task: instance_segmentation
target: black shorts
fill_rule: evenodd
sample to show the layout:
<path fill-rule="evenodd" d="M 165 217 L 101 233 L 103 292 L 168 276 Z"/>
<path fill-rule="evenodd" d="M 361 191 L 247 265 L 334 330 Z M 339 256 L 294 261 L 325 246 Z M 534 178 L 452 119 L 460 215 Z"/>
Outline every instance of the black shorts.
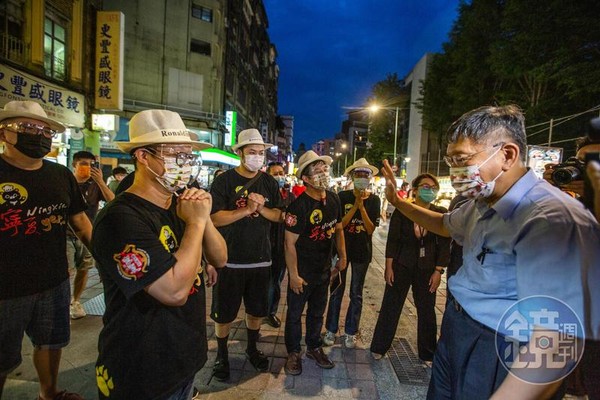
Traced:
<path fill-rule="evenodd" d="M 211 309 L 211 318 L 218 323 L 230 323 L 236 319 L 243 298 L 246 313 L 255 317 L 266 317 L 268 313 L 268 297 L 270 281 L 270 267 L 243 268 L 231 268 L 225 267 L 221 269 L 217 269 L 218 273 L 217 283 L 213 288 L 213 297 Z"/>

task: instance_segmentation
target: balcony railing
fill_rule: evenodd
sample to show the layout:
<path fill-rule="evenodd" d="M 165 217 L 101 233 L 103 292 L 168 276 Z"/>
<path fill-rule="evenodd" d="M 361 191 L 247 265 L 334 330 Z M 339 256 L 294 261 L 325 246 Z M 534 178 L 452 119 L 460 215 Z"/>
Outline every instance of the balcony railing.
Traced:
<path fill-rule="evenodd" d="M 23 41 L 16 37 L 2 33 L 0 33 L 0 57 L 11 60 L 12 61 L 21 64 L 25 63 L 27 57 L 28 49 L 26 45 Z"/>

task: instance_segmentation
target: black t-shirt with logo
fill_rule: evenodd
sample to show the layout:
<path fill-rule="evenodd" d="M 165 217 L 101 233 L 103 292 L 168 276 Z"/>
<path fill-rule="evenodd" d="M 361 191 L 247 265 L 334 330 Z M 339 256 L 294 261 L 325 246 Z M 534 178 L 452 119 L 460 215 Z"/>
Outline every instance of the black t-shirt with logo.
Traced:
<path fill-rule="evenodd" d="M 364 263 L 370 263 L 372 258 L 372 236 L 367 234 L 363 219 L 359 210 L 356 210 L 350 222 L 344 229 L 344 233 L 346 248 L 346 254 L 349 262 Z M 364 201 L 364 205 L 370 220 L 376 227 L 379 226 L 381 202 L 378 196 L 372 194 Z M 344 216 L 348 213 L 355 203 L 355 196 L 353 190 L 339 192 L 339 196 Z"/>
<path fill-rule="evenodd" d="M 259 214 L 255 213 L 226 226 L 217 228 L 226 241 L 228 250 L 228 263 L 235 264 L 250 264 L 271 262 L 271 255 L 270 232 L 271 222 Z M 240 175 L 235 169 L 231 169 L 218 176 L 214 181 L 211 187 L 211 193 L 213 201 L 211 214 L 224 210 L 230 211 L 246 207 L 248 193 L 257 193 L 265 197 L 265 207 L 283 209 L 284 207 L 277 181 L 268 174 L 260 172 L 260 177 L 240 196 L 236 196 L 237 192 L 243 188 L 250 179 Z"/>
<path fill-rule="evenodd" d="M 200 272 L 191 290 L 187 302 L 181 307 L 166 306 L 150 296 L 144 289 L 171 269 L 177 261 L 173 253 L 178 250 L 186 225 L 176 215 L 175 201 L 168 211 L 131 193 L 121 193 L 98 214 L 93 231 L 92 252 L 103 280 L 106 309 L 103 319 L 104 326 L 99 337 L 99 353 L 96 370 L 101 398 L 120 399 L 149 399 L 167 396 L 189 379 L 203 366 L 207 358 L 205 291 Z"/>
<path fill-rule="evenodd" d="M 66 239 L 67 225 L 70 216 L 86 210 L 86 205 L 73 174 L 64 166 L 43 160 L 42 167 L 36 170 L 23 170 L 6 163 L 0 156 L 0 252 L 2 259 L 0 263 L 0 299 L 6 299 L 38 293 L 57 286 L 68 279 L 68 266 L 66 254 Z"/>
<path fill-rule="evenodd" d="M 286 230 L 299 235 L 296 246 L 299 275 L 307 282 L 321 282 L 329 278 L 332 252 L 334 245 L 336 223 L 341 223 L 341 209 L 339 196 L 332 192 L 326 191 L 326 197 L 325 202 L 313 199 L 305 191 L 293 202 L 288 206 L 286 214 Z"/>
<path fill-rule="evenodd" d="M 84 182 L 78 184 L 80 190 L 85 200 L 88 208 L 84 211 L 92 223 L 97 215 L 100 201 L 106 201 L 106 200 L 100 188 L 96 182 L 91 179 L 89 179 Z M 67 234 L 70 236 L 75 236 L 72 230 L 68 229 Z"/>

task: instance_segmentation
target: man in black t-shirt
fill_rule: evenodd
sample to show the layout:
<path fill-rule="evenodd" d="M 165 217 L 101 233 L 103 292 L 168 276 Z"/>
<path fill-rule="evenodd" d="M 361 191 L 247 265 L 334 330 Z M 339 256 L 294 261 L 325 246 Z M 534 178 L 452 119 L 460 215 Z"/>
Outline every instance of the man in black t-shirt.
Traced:
<path fill-rule="evenodd" d="M 264 373 L 268 368 L 268 359 L 256 348 L 261 322 L 268 313 L 268 296 L 270 277 L 270 267 L 272 262 L 269 235 L 271 223 L 281 223 L 283 205 L 277 182 L 271 176 L 260 171 L 264 164 L 265 152 L 272 144 L 264 143 L 260 132 L 255 129 L 248 129 L 239 133 L 238 142 L 233 148 L 241 158 L 241 164 L 237 167 L 227 171 L 215 178 L 211 187 L 211 193 L 213 197 L 212 221 L 226 239 L 228 250 L 228 259 L 224 269 L 219 271 L 219 278 L 213 289 L 213 296 L 211 317 L 215 322 L 215 333 L 218 345 L 217 355 L 213 371 L 214 376 L 217 380 L 226 381 L 230 375 L 227 345 L 230 325 L 236 318 L 243 298 L 246 312 L 247 340 L 246 355 L 255 369 Z"/>
<path fill-rule="evenodd" d="M 86 206 L 76 181 L 68 169 L 58 164 L 42 159 L 51 150 L 52 140 L 56 133 L 65 131 L 64 125 L 49 118 L 39 104 L 29 101 L 11 101 L 0 112 L 0 139 L 4 144 L 4 153 L 0 155 L 0 252 L 2 259 L 0 263 L 0 398 L 8 374 L 21 364 L 21 349 L 24 333 L 28 335 L 33 345 L 33 358 L 40 384 L 39 399 L 83 399 L 78 394 L 57 390 L 57 380 L 62 349 L 70 341 L 69 308 L 70 291 L 66 253 L 66 234 L 68 222 L 86 247 L 90 244 L 92 227 L 84 211 Z"/>
<path fill-rule="evenodd" d="M 96 157 L 91 153 L 87 151 L 79 151 L 73 155 L 73 163 L 74 175 L 88 206 L 86 213 L 89 219 L 93 222 L 98 211 L 100 201 L 110 202 L 114 197 L 113 193 L 104 182 L 101 169 L 95 165 Z M 82 318 L 87 315 L 80 302 L 81 296 L 86 286 L 89 269 L 93 267 L 93 259 L 91 254 L 87 248 L 81 243 L 73 233 L 69 230 L 67 234 L 67 254 L 70 272 L 76 271 L 73 286 L 73 294 L 70 309 L 71 319 L 77 319 Z"/>
<path fill-rule="evenodd" d="M 212 265 L 223 265 L 226 259 L 225 242 L 210 220 L 211 196 L 200 189 L 187 187 L 199 162 L 191 149 L 200 150 L 211 145 L 191 140 L 189 132 L 178 114 L 168 110 L 146 110 L 134 115 L 129 124 L 130 141 L 117 143 L 122 150 L 130 153 L 135 161 L 136 171 L 133 185 L 114 199 L 98 214 L 94 226 L 92 249 L 103 282 L 106 307 L 98 345 L 99 354 L 95 369 L 99 399 L 138 399 L 191 398 L 195 373 L 206 363 L 207 349 L 204 282 L 202 276 L 201 259 L 203 254 Z M 207 269 L 207 273 L 214 275 L 216 271 Z"/>
<path fill-rule="evenodd" d="M 344 235 L 346 246 L 346 253 L 352 269 L 350 295 L 350 301 L 345 320 L 345 347 L 354 348 L 356 344 L 362 308 L 362 296 L 364 283 L 367 271 L 372 258 L 372 235 L 379 222 L 381 203 L 380 198 L 368 191 L 372 177 L 378 173 L 378 169 L 374 166 L 370 165 L 365 158 L 361 158 L 345 170 L 345 175 L 352 179 L 354 189 L 340 192 L 339 196 L 343 212 L 342 224 L 344 228 Z M 333 345 L 338 328 L 341 305 L 345 289 L 347 269 L 340 273 L 341 281 L 338 287 L 331 286 L 326 325 L 327 331 L 323 339 L 324 344 L 328 346 Z"/>
<path fill-rule="evenodd" d="M 305 182 L 307 188 L 288 208 L 286 212 L 285 254 L 289 280 L 287 299 L 288 307 L 285 328 L 285 341 L 288 357 L 285 366 L 286 374 L 297 375 L 302 372 L 301 349 L 302 326 L 301 317 L 305 306 L 308 302 L 305 340 L 307 348 L 306 354 L 308 358 L 314 359 L 319 367 L 328 369 L 334 366 L 322 349 L 321 332 L 323 316 L 327 302 L 328 283 L 334 279 L 339 279 L 339 272 L 345 269 L 347 265 L 340 202 L 337 194 L 326 190 L 329 186 L 329 166 L 333 160 L 327 156 L 318 156 L 314 151 L 308 151 L 300 157 L 298 164 L 297 177 Z M 335 267 L 331 269 L 331 261 L 334 238 L 339 257 Z"/>

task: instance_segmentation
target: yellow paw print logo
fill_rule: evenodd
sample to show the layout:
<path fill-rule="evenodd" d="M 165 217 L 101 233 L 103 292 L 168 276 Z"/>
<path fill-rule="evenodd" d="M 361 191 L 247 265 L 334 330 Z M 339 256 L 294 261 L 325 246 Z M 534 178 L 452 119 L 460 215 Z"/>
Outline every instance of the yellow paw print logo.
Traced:
<path fill-rule="evenodd" d="M 109 377 L 108 369 L 102 365 L 96 367 L 96 371 L 97 385 L 100 391 L 104 396 L 108 397 L 110 396 L 110 392 L 114 387 L 113 381 L 111 377 Z"/>

